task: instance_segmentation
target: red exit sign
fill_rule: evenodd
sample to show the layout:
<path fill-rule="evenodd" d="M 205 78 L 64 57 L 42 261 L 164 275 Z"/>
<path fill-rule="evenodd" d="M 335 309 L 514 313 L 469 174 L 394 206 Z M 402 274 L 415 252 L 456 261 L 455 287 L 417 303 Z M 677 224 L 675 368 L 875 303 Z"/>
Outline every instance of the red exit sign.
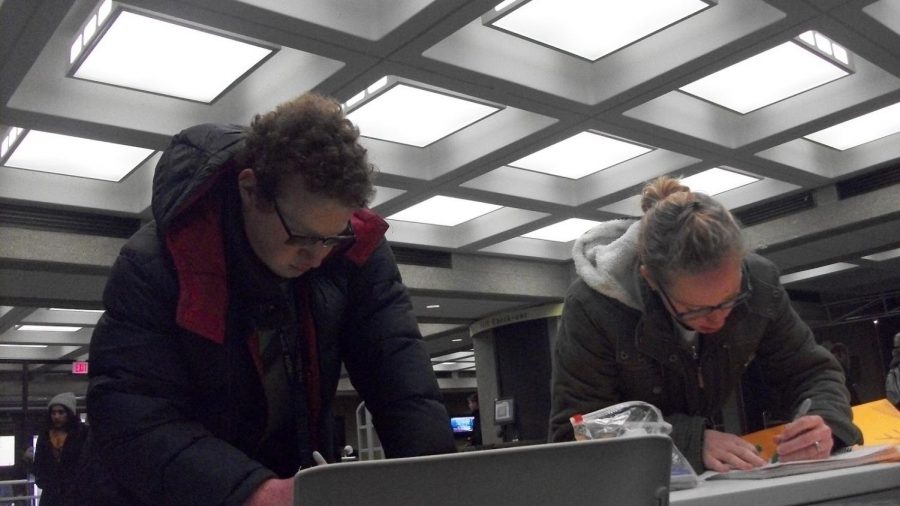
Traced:
<path fill-rule="evenodd" d="M 77 361 L 72 363 L 72 373 L 77 375 L 81 375 L 88 374 L 88 362 L 84 361 Z"/>

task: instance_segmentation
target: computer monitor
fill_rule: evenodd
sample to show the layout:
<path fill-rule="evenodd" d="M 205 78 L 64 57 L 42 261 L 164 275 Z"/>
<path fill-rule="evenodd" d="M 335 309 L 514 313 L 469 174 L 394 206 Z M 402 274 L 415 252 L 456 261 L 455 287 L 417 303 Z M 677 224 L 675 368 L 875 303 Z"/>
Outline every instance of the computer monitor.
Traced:
<path fill-rule="evenodd" d="M 475 421 L 474 416 L 458 416 L 456 417 L 451 417 L 450 422 L 451 428 L 454 434 L 460 436 L 471 435 L 474 430 L 474 425 Z"/>
<path fill-rule="evenodd" d="M 666 435 L 648 435 L 625 438 L 543 444 L 450 454 L 323 465 L 300 471 L 295 479 L 295 506 L 370 504 L 402 504 L 438 506 L 458 506 L 462 504 L 516 505 L 595 504 L 668 504 L 672 443 Z"/>

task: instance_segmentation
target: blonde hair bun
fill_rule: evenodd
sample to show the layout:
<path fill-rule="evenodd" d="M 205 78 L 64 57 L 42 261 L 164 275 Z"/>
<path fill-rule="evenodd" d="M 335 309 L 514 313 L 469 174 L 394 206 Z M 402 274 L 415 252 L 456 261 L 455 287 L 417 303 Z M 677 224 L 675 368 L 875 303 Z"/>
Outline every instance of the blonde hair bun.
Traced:
<path fill-rule="evenodd" d="M 641 210 L 645 213 L 652 208 L 658 203 L 664 200 L 671 195 L 676 193 L 683 192 L 690 193 L 690 188 L 681 184 L 680 180 L 667 176 L 662 176 L 646 184 L 643 188 L 641 194 Z"/>

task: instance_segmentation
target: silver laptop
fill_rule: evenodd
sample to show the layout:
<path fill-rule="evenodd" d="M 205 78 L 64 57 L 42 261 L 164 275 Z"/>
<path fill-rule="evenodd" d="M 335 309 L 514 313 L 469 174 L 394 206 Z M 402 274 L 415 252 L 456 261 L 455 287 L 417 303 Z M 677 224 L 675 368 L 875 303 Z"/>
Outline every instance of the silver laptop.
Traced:
<path fill-rule="evenodd" d="M 547 444 L 441 455 L 325 465 L 303 470 L 296 477 L 295 506 L 345 506 L 354 504 L 451 506 L 472 505 L 554 505 L 561 504 L 668 505 L 672 444 L 667 436 L 650 435 L 637 437 Z"/>

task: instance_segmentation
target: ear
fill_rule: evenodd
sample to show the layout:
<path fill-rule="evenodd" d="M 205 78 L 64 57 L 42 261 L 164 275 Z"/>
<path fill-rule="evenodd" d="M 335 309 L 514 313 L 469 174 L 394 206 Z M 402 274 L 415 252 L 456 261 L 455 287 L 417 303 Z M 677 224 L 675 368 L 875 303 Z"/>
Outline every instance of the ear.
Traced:
<path fill-rule="evenodd" d="M 242 194 L 247 193 L 251 194 L 255 192 L 257 182 L 256 180 L 254 171 L 248 167 L 239 172 L 238 177 L 238 182 L 239 188 Z"/>
<path fill-rule="evenodd" d="M 658 286 L 650 274 L 649 270 L 644 265 L 640 265 L 639 270 L 640 274 L 645 280 L 653 291 L 658 291 Z"/>
<path fill-rule="evenodd" d="M 258 192 L 257 180 L 253 169 L 245 168 L 238 173 L 238 180 L 239 192 L 242 203 L 245 207 L 254 206 L 259 206 L 263 201 Z"/>

